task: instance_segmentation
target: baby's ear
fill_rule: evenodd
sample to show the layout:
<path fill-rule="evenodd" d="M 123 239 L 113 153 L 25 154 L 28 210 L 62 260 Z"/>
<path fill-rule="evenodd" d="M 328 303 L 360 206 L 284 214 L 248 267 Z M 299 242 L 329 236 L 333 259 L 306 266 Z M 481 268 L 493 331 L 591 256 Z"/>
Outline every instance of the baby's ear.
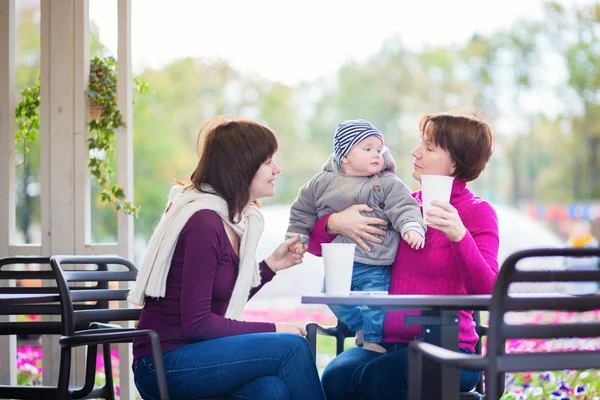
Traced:
<path fill-rule="evenodd" d="M 341 162 L 343 163 L 347 163 L 349 162 L 346 156 L 345 156 L 341 158 Z"/>

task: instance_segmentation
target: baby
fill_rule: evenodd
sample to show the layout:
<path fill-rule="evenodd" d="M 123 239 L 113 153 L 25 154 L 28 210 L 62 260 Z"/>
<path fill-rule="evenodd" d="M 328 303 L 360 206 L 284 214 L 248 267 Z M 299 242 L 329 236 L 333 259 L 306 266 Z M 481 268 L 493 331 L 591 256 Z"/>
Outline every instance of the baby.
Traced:
<path fill-rule="evenodd" d="M 374 244 L 370 253 L 356 245 L 351 291 L 388 291 L 390 282 L 390 265 L 395 258 L 400 236 L 415 249 L 423 248 L 426 227 L 419 206 L 404 183 L 395 174 L 395 163 L 384 144 L 383 134 L 366 120 L 349 120 L 338 125 L 333 140 L 334 151 L 325 164 L 322 171 L 301 187 L 297 198 L 291 206 L 289 225 L 286 236 L 292 236 L 296 234 L 308 235 L 319 218 L 332 213 L 341 211 L 354 204 L 367 204 L 374 210 L 364 215 L 385 219 L 389 224 L 381 229 L 388 230 L 381 244 Z M 385 311 L 371 310 L 366 306 L 329 306 L 338 319 L 356 333 L 356 343 L 366 349 L 383 353 L 387 352 L 382 345 Z M 333 243 L 356 243 L 340 234 Z"/>

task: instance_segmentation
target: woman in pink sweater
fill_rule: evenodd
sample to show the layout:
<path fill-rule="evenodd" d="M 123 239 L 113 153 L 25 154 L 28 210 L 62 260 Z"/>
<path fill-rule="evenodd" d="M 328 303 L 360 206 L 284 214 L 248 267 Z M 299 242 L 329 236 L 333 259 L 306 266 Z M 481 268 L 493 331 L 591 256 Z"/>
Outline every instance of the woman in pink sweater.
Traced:
<path fill-rule="evenodd" d="M 401 240 L 395 260 L 392 265 L 390 294 L 487 294 L 492 292 L 498 270 L 498 222 L 493 206 L 467 189 L 467 183 L 477 178 L 485 167 L 492 153 L 492 136 L 490 127 L 476 116 L 457 113 L 437 113 L 423 116 L 419 125 L 421 136 L 419 145 L 410 152 L 414 158 L 412 177 L 420 182 L 422 174 L 454 176 L 450 202 L 432 202 L 440 208 L 429 210 L 426 215 L 431 229 L 427 230 L 424 250 L 413 249 Z M 421 336 L 420 327 L 414 324 L 405 329 L 403 317 L 420 311 L 387 312 L 384 328 L 384 343 L 387 353 L 382 354 L 358 347 L 346 350 L 332 361 L 323 373 L 322 382 L 328 399 L 405 399 L 408 384 L 407 345 L 416 337 Z M 320 219 L 311 234 L 309 252 L 320 256 L 320 244 L 334 239 L 336 235 L 341 234 L 355 240 L 362 248 L 369 249 L 364 240 L 379 243 L 377 236 L 386 234 L 377 225 L 385 225 L 385 221 L 361 215 L 373 210 L 367 205 L 357 205 Z M 471 311 L 460 311 L 459 346 L 462 352 L 473 353 L 478 337 L 475 330 Z M 479 379 L 478 371 L 460 370 L 460 391 L 468 391 L 476 385 Z M 418 203 L 422 205 L 421 190 L 412 194 Z"/>

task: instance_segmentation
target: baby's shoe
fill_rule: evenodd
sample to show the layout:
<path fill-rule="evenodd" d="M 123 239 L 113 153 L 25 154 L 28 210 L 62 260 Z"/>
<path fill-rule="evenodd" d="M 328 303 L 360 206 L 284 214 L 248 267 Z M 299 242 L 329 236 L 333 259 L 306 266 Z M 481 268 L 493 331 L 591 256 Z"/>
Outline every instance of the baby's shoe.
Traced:
<path fill-rule="evenodd" d="M 364 343 L 364 331 L 361 329 L 355 333 L 355 345 L 358 347 L 363 347 Z"/>
<path fill-rule="evenodd" d="M 384 354 L 388 352 L 387 351 L 384 347 L 377 343 L 374 343 L 366 342 L 363 347 L 364 349 L 380 353 Z"/>

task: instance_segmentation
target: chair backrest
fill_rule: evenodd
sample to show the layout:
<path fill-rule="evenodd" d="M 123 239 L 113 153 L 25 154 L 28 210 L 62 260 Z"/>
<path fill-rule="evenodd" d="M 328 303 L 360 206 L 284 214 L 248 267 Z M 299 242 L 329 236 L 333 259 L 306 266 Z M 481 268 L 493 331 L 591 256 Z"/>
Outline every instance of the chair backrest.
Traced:
<path fill-rule="evenodd" d="M 109 287 L 109 282 L 134 282 L 138 271 L 131 261 L 117 256 L 53 256 L 50 260 L 51 267 L 55 275 L 61 300 L 63 304 L 61 319 L 63 335 L 73 335 L 80 325 L 98 322 L 136 321 L 140 317 L 141 309 L 137 308 L 110 307 L 110 301 L 125 301 L 130 288 L 120 289 L 113 289 Z M 91 269 L 77 270 L 69 270 L 64 267 L 69 265 L 87 265 Z M 109 268 L 111 266 L 121 266 L 118 270 Z M 74 286 L 81 283 L 87 283 L 83 286 Z"/>
<path fill-rule="evenodd" d="M 573 270 L 521 270 L 517 268 L 518 261 L 530 258 L 551 257 L 600 257 L 600 248 L 527 249 L 514 253 L 507 258 L 500 269 L 491 300 L 487 350 L 491 375 L 512 371 L 528 371 L 596 368 L 600 367 L 600 351 L 562 351 L 538 353 L 514 353 L 506 354 L 505 347 L 506 341 L 511 339 L 587 338 L 600 336 L 600 322 L 596 321 L 583 323 L 568 322 L 556 324 L 513 324 L 507 322 L 506 313 L 536 310 L 549 311 L 563 311 L 580 312 L 600 309 L 600 297 L 599 293 L 583 296 L 572 296 L 564 294 L 543 294 L 527 295 L 527 298 L 517 295 L 509 294 L 510 285 L 517 282 L 523 283 L 546 282 L 600 282 L 600 270 L 577 271 Z"/>
<path fill-rule="evenodd" d="M 55 276 L 50 267 L 50 257 L 30 256 L 12 256 L 0 258 L 0 294 L 58 294 L 58 290 L 55 284 Z M 60 333 L 60 322 L 34 320 L 32 321 L 0 321 L 0 334 L 55 334 Z M 61 315 L 60 304 L 15 304 L 0 306 L 0 315 L 28 316 L 33 315 Z M 50 280 L 51 285 L 42 285 Z M 17 282 L 23 286 L 16 286 Z"/>

